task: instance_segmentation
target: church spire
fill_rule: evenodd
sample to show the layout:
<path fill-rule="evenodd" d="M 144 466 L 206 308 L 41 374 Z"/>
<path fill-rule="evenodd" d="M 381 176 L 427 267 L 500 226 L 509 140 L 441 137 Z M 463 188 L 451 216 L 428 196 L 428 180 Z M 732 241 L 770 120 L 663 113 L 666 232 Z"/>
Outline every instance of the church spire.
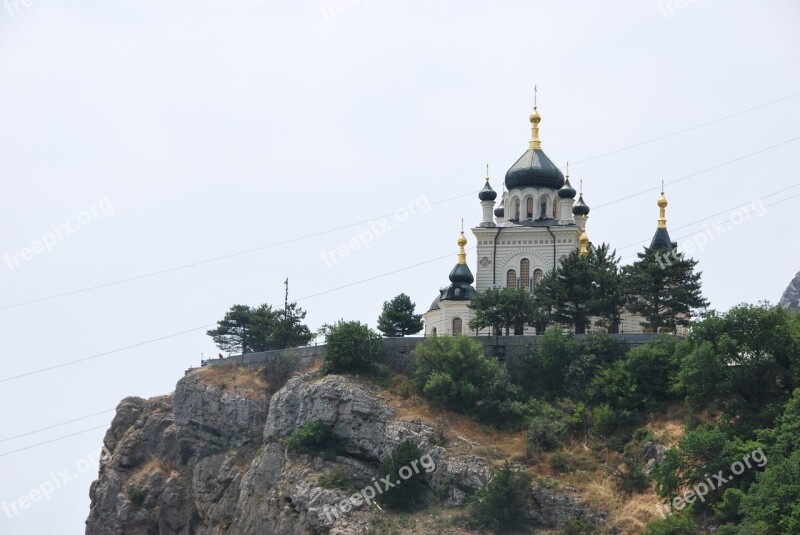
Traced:
<path fill-rule="evenodd" d="M 659 198 L 657 202 L 659 209 L 659 215 L 657 228 L 650 245 L 650 249 L 664 249 L 670 251 L 677 247 L 677 243 L 672 241 L 667 230 L 666 219 L 666 208 L 668 203 L 663 190 L 663 179 L 662 181 L 662 190 Z"/>
<path fill-rule="evenodd" d="M 532 125 L 532 135 L 531 140 L 529 143 L 529 149 L 534 150 L 541 150 L 541 142 L 539 138 L 539 124 L 541 120 L 541 117 L 538 111 L 538 89 L 535 84 L 534 91 L 534 107 L 530 117 L 530 121 Z"/>
<path fill-rule="evenodd" d="M 457 243 L 459 246 L 458 260 L 458 264 L 462 265 L 466 265 L 466 253 L 465 246 L 467 243 L 467 239 L 464 234 L 463 225 L 463 219 L 462 217 L 461 225 L 461 229 L 460 236 L 458 239 Z"/>
<path fill-rule="evenodd" d="M 666 218 L 665 211 L 668 204 L 667 200 L 664 194 L 664 182 L 662 178 L 661 194 L 657 203 L 659 207 L 660 211 L 658 222 L 658 228 L 666 229 Z"/>

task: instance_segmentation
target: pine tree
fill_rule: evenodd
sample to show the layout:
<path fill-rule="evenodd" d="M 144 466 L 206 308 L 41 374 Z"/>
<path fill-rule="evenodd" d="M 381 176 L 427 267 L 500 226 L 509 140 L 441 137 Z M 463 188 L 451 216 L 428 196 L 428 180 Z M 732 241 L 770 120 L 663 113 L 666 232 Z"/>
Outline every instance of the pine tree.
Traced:
<path fill-rule="evenodd" d="M 207 331 L 219 348 L 229 353 L 247 353 L 301 346 L 306 344 L 314 337 L 308 327 L 300 322 L 305 318 L 306 312 L 294 303 L 290 303 L 287 310 L 274 310 L 271 305 L 263 304 L 255 308 L 245 305 L 234 305 L 217 324 L 217 328 Z"/>
<path fill-rule="evenodd" d="M 576 334 L 584 334 L 591 318 L 595 313 L 600 300 L 597 283 L 595 280 L 596 270 L 593 265 L 594 250 L 590 250 L 589 254 L 582 257 L 577 248 L 564 258 L 558 268 L 545 275 L 535 289 L 535 295 L 537 300 L 544 309 L 548 311 L 548 316 L 551 322 L 573 325 Z"/>
<path fill-rule="evenodd" d="M 604 244 L 591 250 L 589 255 L 590 263 L 593 269 L 595 285 L 593 287 L 595 293 L 591 308 L 593 315 L 600 318 L 596 325 L 605 327 L 609 333 L 617 333 L 619 328 L 625 303 L 625 296 L 618 256 L 615 250 L 611 252 L 609 244 Z"/>
<path fill-rule="evenodd" d="M 688 325 L 693 310 L 708 307 L 708 301 L 702 297 L 700 278 L 702 272 L 693 272 L 698 262 L 692 259 L 687 259 L 680 253 L 663 249 L 645 249 L 643 253 L 638 253 L 638 259 L 634 264 L 624 267 L 622 271 L 627 299 L 627 307 L 630 311 L 641 315 L 646 321 L 642 324 L 656 332 L 664 328 L 674 332 L 679 325 Z"/>
<path fill-rule="evenodd" d="M 488 289 L 478 294 L 468 306 L 475 311 L 475 316 L 470 322 L 469 326 L 473 329 L 480 329 L 491 326 L 496 334 L 502 333 L 503 328 L 508 336 L 512 327 L 516 333 L 521 333 L 526 325 L 534 325 L 541 319 L 541 315 L 531 293 L 524 289 L 505 288 L 501 290 L 495 289 Z"/>
<path fill-rule="evenodd" d="M 390 301 L 384 302 L 382 312 L 378 319 L 378 329 L 387 337 L 401 337 L 412 334 L 416 334 L 422 330 L 423 326 L 421 315 L 415 313 L 415 305 L 406 293 L 401 293 Z"/>
<path fill-rule="evenodd" d="M 229 353 L 246 353 L 250 351 L 248 335 L 251 325 L 252 309 L 246 305 L 233 305 L 221 320 L 217 322 L 218 325 L 216 329 L 208 330 L 207 334 L 212 337 L 213 341 L 220 349 Z"/>

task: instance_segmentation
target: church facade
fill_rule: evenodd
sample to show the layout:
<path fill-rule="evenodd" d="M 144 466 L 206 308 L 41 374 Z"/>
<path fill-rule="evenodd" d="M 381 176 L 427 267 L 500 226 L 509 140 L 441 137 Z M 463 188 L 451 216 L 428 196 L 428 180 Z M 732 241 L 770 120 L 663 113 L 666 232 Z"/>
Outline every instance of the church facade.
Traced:
<path fill-rule="evenodd" d="M 481 223 L 471 229 L 477 244 L 476 277 L 467 265 L 465 247 L 467 240 L 462 231 L 458 241 L 459 249 L 458 262 L 450 274 L 450 285 L 443 288 L 423 317 L 425 324 L 425 335 L 492 334 L 487 328 L 479 332 L 471 331 L 468 326 L 475 313 L 467 306 L 477 293 L 490 289 L 516 288 L 532 292 L 545 274 L 555 269 L 563 258 L 577 248 L 585 255 L 591 246 L 586 229 L 590 208 L 584 201 L 583 191 L 576 191 L 570 182 L 568 172 L 566 177 L 543 151 L 539 137 L 540 114 L 535 106 L 530 118 L 532 132 L 528 148 L 506 173 L 501 196 L 491 187 L 488 176 L 478 195 L 482 211 Z M 622 332 L 642 332 L 641 318 L 625 312 L 619 327 Z M 661 217 L 653 243 L 666 241 L 670 244 L 664 217 L 666 202 L 662 194 L 659 202 Z M 535 334 L 534 328 L 526 327 L 524 334 Z"/>

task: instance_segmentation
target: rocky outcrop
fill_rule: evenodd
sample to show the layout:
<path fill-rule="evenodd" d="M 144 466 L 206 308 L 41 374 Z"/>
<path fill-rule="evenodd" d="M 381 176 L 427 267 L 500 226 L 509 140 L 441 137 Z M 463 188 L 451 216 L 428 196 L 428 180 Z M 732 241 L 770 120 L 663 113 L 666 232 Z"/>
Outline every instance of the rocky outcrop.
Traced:
<path fill-rule="evenodd" d="M 179 382 L 173 395 L 150 399 L 127 398 L 121 402 L 104 442 L 110 455 L 91 488 L 91 508 L 85 533 L 92 535 L 140 533 L 213 535 L 263 533 L 286 535 L 363 533 L 370 528 L 375 509 L 364 505 L 347 512 L 331 508 L 352 496 L 354 490 L 368 487 L 384 474 L 379 474 L 379 465 L 403 440 L 412 440 L 435 466 L 426 476 L 430 497 L 441 499 L 444 506 L 458 506 L 487 483 L 490 475 L 489 462 L 469 452 L 477 445 L 455 435 L 444 439 L 429 421 L 400 419 L 374 385 L 347 377 L 312 373 L 292 379 L 273 395 L 257 374 L 229 368 L 224 371 L 206 369 L 190 373 Z M 535 486 L 531 492 L 530 522 L 556 527 L 572 516 L 602 523 L 602 519 L 581 505 L 570 493 Z M 287 451 L 283 439 L 311 420 L 329 423 L 341 447 L 335 456 L 293 454 Z M 350 491 L 320 486 L 319 476 L 336 471 L 352 483 Z"/>
<path fill-rule="evenodd" d="M 780 306 L 785 307 L 794 312 L 800 312 L 800 273 L 799 271 L 790 283 L 784 292 L 779 302 Z"/>

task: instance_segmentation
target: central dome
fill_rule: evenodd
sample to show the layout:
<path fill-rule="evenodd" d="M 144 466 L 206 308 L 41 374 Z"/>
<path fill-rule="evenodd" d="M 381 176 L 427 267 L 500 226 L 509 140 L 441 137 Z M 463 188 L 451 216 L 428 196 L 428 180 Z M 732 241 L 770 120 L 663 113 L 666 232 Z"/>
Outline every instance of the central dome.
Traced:
<path fill-rule="evenodd" d="M 528 149 L 506 173 L 505 184 L 507 189 L 531 187 L 560 189 L 564 184 L 566 179 L 562 173 L 541 149 Z"/>
<path fill-rule="evenodd" d="M 532 127 L 531 138 L 528 149 L 506 173 L 505 184 L 507 189 L 532 187 L 537 188 L 546 188 L 559 189 L 565 184 L 565 177 L 541 149 L 541 141 L 539 137 L 539 125 L 541 121 L 541 117 L 535 105 L 530 117 Z"/>

